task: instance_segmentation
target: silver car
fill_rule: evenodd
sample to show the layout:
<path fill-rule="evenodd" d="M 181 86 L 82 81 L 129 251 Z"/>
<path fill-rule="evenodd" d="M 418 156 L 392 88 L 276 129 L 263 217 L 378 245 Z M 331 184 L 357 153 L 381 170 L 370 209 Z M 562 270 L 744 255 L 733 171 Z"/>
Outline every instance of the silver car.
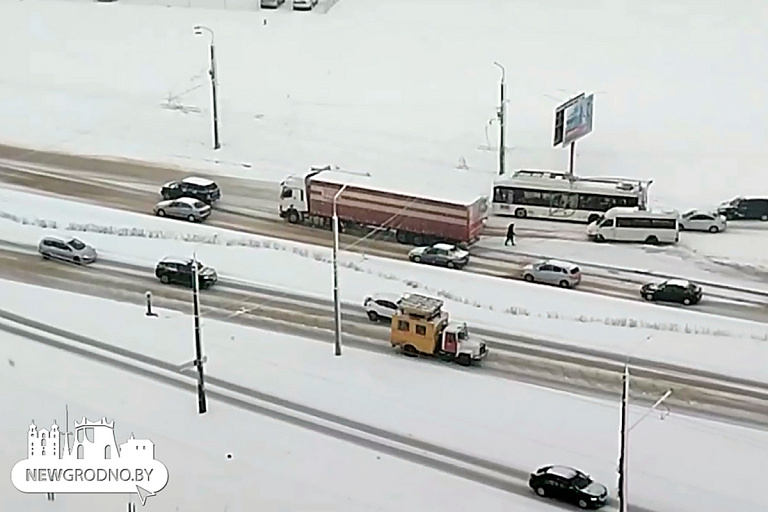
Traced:
<path fill-rule="evenodd" d="M 703 231 L 713 233 L 725 231 L 727 226 L 727 221 L 725 216 L 714 212 L 708 212 L 696 210 L 690 210 L 682 215 L 679 222 L 679 226 L 681 230 L 692 231 Z"/>
<path fill-rule="evenodd" d="M 154 214 L 161 217 L 169 217 L 185 219 L 191 222 L 202 221 L 211 215 L 211 207 L 198 199 L 183 197 L 182 198 L 160 201 L 154 208 Z"/>
<path fill-rule="evenodd" d="M 95 262 L 97 258 L 96 250 L 91 246 L 76 238 L 62 238 L 50 236 L 42 239 L 39 243 L 38 250 L 44 259 L 57 259 L 83 265 Z"/>
<path fill-rule="evenodd" d="M 522 275 L 523 279 L 528 282 L 538 282 L 557 285 L 564 288 L 571 288 L 577 286 L 581 280 L 581 275 L 579 267 L 574 264 L 567 262 L 555 260 L 546 260 L 527 265 L 523 268 Z"/>

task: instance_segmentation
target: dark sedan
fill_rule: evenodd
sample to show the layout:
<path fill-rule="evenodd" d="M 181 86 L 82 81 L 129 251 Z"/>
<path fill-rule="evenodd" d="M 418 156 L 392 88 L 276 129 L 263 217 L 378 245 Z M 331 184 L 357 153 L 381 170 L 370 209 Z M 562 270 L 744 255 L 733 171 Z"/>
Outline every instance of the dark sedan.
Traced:
<path fill-rule="evenodd" d="M 583 509 L 597 509 L 602 507 L 607 503 L 608 493 L 606 486 L 593 481 L 589 476 L 574 468 L 563 466 L 551 465 L 540 468 L 530 475 L 529 484 L 538 496 L 552 498 L 561 501 L 574 504 Z"/>
<path fill-rule="evenodd" d="M 686 305 L 697 304 L 702 299 L 702 291 L 701 287 L 688 281 L 679 279 L 672 279 L 659 283 L 649 283 L 642 286 L 640 293 L 643 298 L 649 301 L 671 302 Z"/>

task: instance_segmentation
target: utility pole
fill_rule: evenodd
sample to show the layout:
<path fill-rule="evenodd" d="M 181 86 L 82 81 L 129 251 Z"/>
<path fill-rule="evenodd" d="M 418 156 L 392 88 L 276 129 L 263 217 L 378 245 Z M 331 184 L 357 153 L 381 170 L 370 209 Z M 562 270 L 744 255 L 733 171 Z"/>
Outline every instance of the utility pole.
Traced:
<path fill-rule="evenodd" d="M 210 67 L 209 74 L 211 82 L 212 100 L 213 141 L 213 149 L 216 150 L 220 149 L 219 131 L 218 127 L 217 86 L 217 78 L 215 53 L 214 34 L 213 30 L 204 26 L 198 25 L 194 27 L 195 35 L 202 35 L 204 31 L 209 33 L 211 37 L 209 48 Z"/>
<path fill-rule="evenodd" d="M 196 357 L 194 364 L 197 368 L 198 374 L 197 394 L 198 396 L 198 408 L 199 414 L 203 414 L 207 412 L 207 405 L 204 387 L 204 370 L 203 366 L 204 362 L 202 351 L 200 316 L 198 263 L 195 252 L 193 255 L 193 298 L 194 320 L 194 326 Z"/>
<path fill-rule="evenodd" d="M 575 177 L 574 176 L 574 171 L 575 151 L 576 141 L 572 141 L 569 145 L 569 162 L 568 173 L 571 178 Z"/>
<path fill-rule="evenodd" d="M 335 326 L 335 356 L 341 356 L 341 320 L 340 301 L 338 283 L 338 261 L 339 239 L 339 223 L 337 211 L 337 201 L 343 192 L 348 187 L 345 183 L 333 197 L 333 249 L 332 254 L 333 276 L 333 294 L 334 304 Z"/>
<path fill-rule="evenodd" d="M 622 380 L 623 385 L 622 392 L 620 434 L 619 480 L 619 488 L 618 492 L 619 502 L 619 512 L 628 512 L 627 481 L 628 457 L 628 438 L 629 434 L 628 417 L 629 374 L 628 363 L 626 363 L 624 369 Z"/>
<path fill-rule="evenodd" d="M 500 104 L 497 110 L 497 117 L 499 121 L 500 130 L 499 143 L 499 176 L 504 175 L 505 171 L 505 120 L 506 93 L 505 68 L 497 62 L 493 63 L 500 68 L 502 72 L 502 75 L 500 85 Z"/>

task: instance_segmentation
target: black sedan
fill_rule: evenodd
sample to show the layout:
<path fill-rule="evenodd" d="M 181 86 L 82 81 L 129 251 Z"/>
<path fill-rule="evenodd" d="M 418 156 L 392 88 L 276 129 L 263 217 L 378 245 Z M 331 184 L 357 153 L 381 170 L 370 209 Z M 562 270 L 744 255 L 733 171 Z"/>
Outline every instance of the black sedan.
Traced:
<path fill-rule="evenodd" d="M 671 279 L 660 283 L 650 283 L 643 285 L 640 291 L 640 295 L 645 299 L 649 301 L 654 301 L 680 303 L 686 306 L 700 302 L 702 295 L 702 290 L 700 286 L 685 280 L 675 279 Z"/>
<path fill-rule="evenodd" d="M 551 465 L 540 468 L 530 475 L 529 484 L 539 497 L 547 497 L 574 504 L 583 509 L 595 509 L 603 507 L 606 503 L 608 498 L 608 491 L 604 485 L 594 482 L 589 476 L 574 468 L 563 466 Z"/>

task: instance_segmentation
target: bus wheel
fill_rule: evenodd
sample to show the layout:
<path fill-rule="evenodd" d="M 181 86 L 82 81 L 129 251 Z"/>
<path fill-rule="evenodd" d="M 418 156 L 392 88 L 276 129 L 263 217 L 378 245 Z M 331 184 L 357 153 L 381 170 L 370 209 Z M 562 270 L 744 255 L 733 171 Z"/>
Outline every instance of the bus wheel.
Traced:
<path fill-rule="evenodd" d="M 658 244 L 659 241 L 657 237 L 652 235 L 648 237 L 647 238 L 645 241 L 646 244 L 650 244 L 654 245 Z"/>
<path fill-rule="evenodd" d="M 527 215 L 527 211 L 523 208 L 517 208 L 514 213 L 516 218 L 525 218 Z"/>

